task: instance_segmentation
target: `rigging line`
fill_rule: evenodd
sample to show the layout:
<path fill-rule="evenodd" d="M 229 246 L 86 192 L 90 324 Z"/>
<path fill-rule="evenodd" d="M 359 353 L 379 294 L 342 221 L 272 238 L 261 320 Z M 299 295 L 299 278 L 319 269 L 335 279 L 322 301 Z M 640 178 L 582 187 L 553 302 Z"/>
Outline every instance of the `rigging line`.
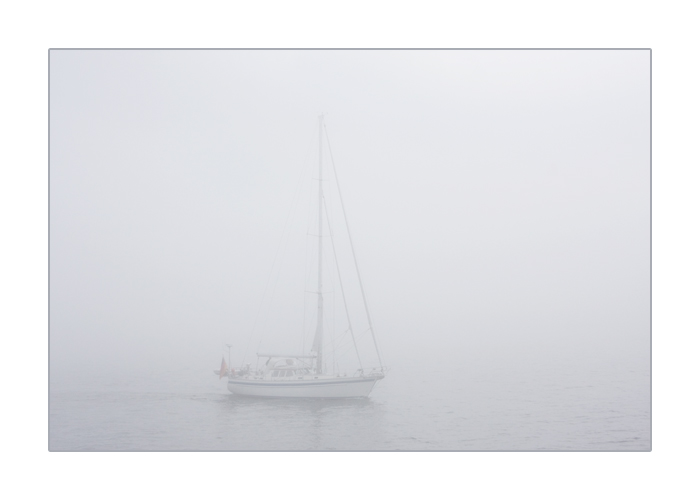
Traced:
<path fill-rule="evenodd" d="M 307 293 L 303 293 L 303 315 L 301 335 L 301 353 L 304 353 L 305 347 L 306 323 L 306 311 Z M 304 286 L 305 291 L 307 287 L 307 279 L 306 281 L 308 266 L 308 236 L 305 240 L 305 268 L 304 275 L 305 279 Z"/>
<path fill-rule="evenodd" d="M 379 349 L 374 331 L 363 285 L 352 239 L 343 200 L 338 177 L 332 153 L 332 151 L 325 122 L 323 125 L 326 137 L 335 179 L 339 195 L 339 198 L 349 238 L 351 248 L 359 283 L 365 309 L 376 352 L 381 365 L 383 366 Z"/>
<path fill-rule="evenodd" d="M 336 331 L 335 333 L 336 313 L 336 300 L 335 283 L 334 278 L 332 272 L 327 273 L 329 274 L 331 285 L 331 309 L 330 326 L 331 348 L 332 364 L 336 365 L 334 342 Z M 326 210 L 327 220 L 330 229 L 330 221 Z M 327 267 L 331 267 L 329 262 Z M 330 259 L 326 259 L 327 263 Z M 333 269 L 329 269 L 330 272 Z"/>
<path fill-rule="evenodd" d="M 269 271 L 262 297 L 254 322 L 252 330 L 246 345 L 243 358 L 242 366 L 244 367 L 251 340 L 253 336 L 265 302 L 265 298 L 280 250 L 285 239 L 285 235 L 292 213 L 295 212 L 294 208 L 297 206 L 303 183 L 303 179 L 309 167 L 306 161 L 302 165 L 301 171 L 295 192 L 290 205 L 278 246 L 273 259 L 273 263 Z M 262 338 L 257 348 L 259 349 Z M 279 279 L 279 271 L 277 277 Z"/>
<path fill-rule="evenodd" d="M 313 190 L 308 188 L 307 198 L 308 200 L 307 206 L 308 206 L 306 219 L 307 235 L 305 242 L 305 275 L 304 290 L 307 291 L 310 287 L 311 277 L 313 269 L 309 264 L 312 255 L 309 249 L 309 229 L 312 225 L 312 200 Z M 302 334 L 302 352 L 305 352 L 305 345 L 308 334 L 306 327 L 306 322 L 304 319 L 304 328 Z M 305 292 L 304 297 L 304 318 L 306 317 L 307 309 L 307 295 Z"/>
<path fill-rule="evenodd" d="M 343 332 L 343 333 L 336 343 L 335 345 L 339 347 L 340 348 L 345 348 L 349 346 L 350 346 L 349 342 L 345 336 L 348 332 L 350 330 L 347 330 Z M 357 342 L 358 341 L 362 340 L 369 330 L 366 330 L 358 336 L 356 338 Z"/>
<path fill-rule="evenodd" d="M 350 317 L 345 294 L 341 275 L 334 242 L 334 238 L 332 229 L 329 224 L 329 233 L 335 262 L 339 280 L 340 287 L 344 305 L 346 312 L 349 329 L 352 337 L 359 363 L 362 370 L 362 364 L 353 331 Z M 324 209 L 326 210 L 327 218 L 328 220 L 327 206 L 324 199 Z"/>
<path fill-rule="evenodd" d="M 335 292 L 331 296 L 331 317 L 330 321 L 331 345 L 332 365 L 336 364 L 334 341 L 335 331 Z M 331 283 L 333 287 L 334 285 L 333 281 L 331 277 Z"/>
<path fill-rule="evenodd" d="M 302 168 L 295 193 L 294 203 L 291 207 L 285 223 L 285 229 L 286 233 L 283 233 L 283 238 L 280 245 L 282 249 L 279 266 L 277 272 L 270 296 L 270 307 L 272 307 L 277 285 L 279 282 L 283 265 L 283 261 L 286 256 L 287 249 L 292 239 L 292 233 L 288 228 L 293 221 L 297 214 L 301 196 L 302 196 L 304 181 L 310 174 L 309 172 L 311 164 L 308 157 L 310 154 L 310 147 L 305 164 Z M 267 332 L 263 331 L 258 346 L 258 351 L 265 338 Z M 274 319 L 278 320 L 281 314 L 281 309 L 278 309 Z M 305 246 L 305 250 L 308 251 L 308 237 Z M 304 339 L 302 334 L 302 350 L 304 347 Z M 306 297 L 304 297 L 304 304 L 305 306 Z M 266 318 L 272 317 L 269 314 Z M 305 317 L 303 322 L 305 325 Z"/>
<path fill-rule="evenodd" d="M 340 334 L 340 336 L 331 341 L 331 344 L 335 347 L 339 346 L 343 347 L 347 344 L 345 336 L 347 334 L 348 330 L 346 330 Z"/>
<path fill-rule="evenodd" d="M 336 304 L 335 281 L 332 271 L 332 267 L 330 263 L 330 259 L 326 259 L 328 270 L 328 275 L 330 278 L 332 294 L 331 297 L 331 323 L 330 327 L 331 333 L 331 352 L 333 365 L 337 365 L 336 361 L 335 338 L 336 332 L 335 328 L 336 324 Z M 324 211 L 326 215 L 326 222 L 329 232 L 329 238 L 332 238 L 332 234 L 331 229 L 333 225 L 331 218 L 332 209 L 329 211 L 330 200 L 324 197 L 322 201 L 324 205 Z"/>
<path fill-rule="evenodd" d="M 345 344 L 341 344 L 338 348 L 339 349 L 346 349 L 342 351 L 341 352 L 341 356 L 348 352 L 351 349 L 346 341 Z M 358 336 L 357 340 L 359 341 L 363 339 L 366 335 L 369 330 L 370 329 L 368 329 Z"/>
<path fill-rule="evenodd" d="M 283 254 L 280 260 L 280 263 L 271 292 L 270 297 L 270 306 L 272 307 L 277 285 L 281 274 L 282 266 L 282 259 L 284 259 L 284 255 L 289 244 L 291 237 L 291 231 L 287 236 L 287 238 L 283 246 Z M 265 317 L 269 320 L 272 316 L 273 323 L 279 320 L 281 313 L 281 309 L 279 307 L 276 314 L 273 318 L 273 312 Z M 257 348 L 258 352 L 262 343 L 265 337 L 265 332 L 264 329 L 258 344 Z"/>
<path fill-rule="evenodd" d="M 349 351 L 353 350 L 351 345 L 346 337 L 347 329 L 341 336 L 338 340 L 332 347 L 336 350 L 336 354 L 338 358 L 344 358 Z"/>
<path fill-rule="evenodd" d="M 286 250 L 289 245 L 291 238 L 291 231 L 287 232 L 287 237 L 283 247 L 283 250 L 274 284 L 273 283 L 272 291 L 270 297 L 271 305 L 275 295 L 276 289 L 281 273 L 283 265 L 282 261 L 285 257 L 286 253 Z M 276 314 L 273 319 L 276 321 L 280 319 L 281 313 L 281 308 L 278 308 Z M 263 334 L 258 345 L 258 351 L 263 340 L 264 340 L 265 332 Z M 268 318 L 273 316 L 271 313 Z"/>
<path fill-rule="evenodd" d="M 269 299 L 270 299 L 270 307 L 272 307 L 275 293 L 281 272 L 282 264 L 282 260 L 291 236 L 291 234 L 287 234 L 283 233 L 283 243 L 280 248 L 282 248 L 282 254 L 280 257 L 280 264 L 277 269 L 277 273 L 273 284 Z M 261 336 L 257 348 L 258 352 L 262 343 L 265 337 L 265 330 L 263 327 L 263 331 Z M 270 315 L 268 314 L 264 323 L 265 327 L 269 319 Z M 277 319 L 279 315 L 279 310 L 278 315 L 274 318 Z"/>

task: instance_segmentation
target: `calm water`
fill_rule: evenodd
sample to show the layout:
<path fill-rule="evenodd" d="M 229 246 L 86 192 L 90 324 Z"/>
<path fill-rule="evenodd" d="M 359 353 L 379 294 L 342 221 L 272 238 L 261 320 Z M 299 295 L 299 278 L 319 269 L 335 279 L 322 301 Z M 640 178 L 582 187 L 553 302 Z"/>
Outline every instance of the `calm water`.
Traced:
<path fill-rule="evenodd" d="M 576 363 L 569 362 L 530 363 L 470 364 L 448 363 L 431 371 L 414 367 L 394 368 L 366 400 L 283 400 L 243 399 L 231 395 L 210 369 L 201 368 L 133 376 L 109 376 L 51 380 L 49 449 L 60 450 L 650 450 L 650 420 L 649 369 L 624 367 L 614 363 Z"/>

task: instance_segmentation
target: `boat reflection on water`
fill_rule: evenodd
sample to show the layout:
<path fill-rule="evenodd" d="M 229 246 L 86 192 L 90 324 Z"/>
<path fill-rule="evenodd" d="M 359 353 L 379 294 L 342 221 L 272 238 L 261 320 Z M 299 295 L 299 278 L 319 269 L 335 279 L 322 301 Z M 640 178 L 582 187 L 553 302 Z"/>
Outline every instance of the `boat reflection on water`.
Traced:
<path fill-rule="evenodd" d="M 368 450 L 386 448 L 387 433 L 384 403 L 368 398 L 267 398 L 233 395 L 222 395 L 217 404 L 221 411 L 217 417 L 220 449 L 248 451 L 261 450 Z"/>
<path fill-rule="evenodd" d="M 370 411 L 374 409 L 379 410 L 383 405 L 368 397 L 348 398 L 265 398 L 254 396 L 244 396 L 231 394 L 224 396 L 220 404 L 229 411 L 248 410 L 277 412 L 284 411 L 315 412 L 337 410 L 359 410 Z"/>

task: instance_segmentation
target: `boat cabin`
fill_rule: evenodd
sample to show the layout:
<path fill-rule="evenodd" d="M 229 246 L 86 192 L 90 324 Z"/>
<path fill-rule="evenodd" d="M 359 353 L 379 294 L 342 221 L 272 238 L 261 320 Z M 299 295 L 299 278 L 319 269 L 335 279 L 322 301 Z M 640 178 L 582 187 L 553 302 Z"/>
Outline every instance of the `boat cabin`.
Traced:
<path fill-rule="evenodd" d="M 285 379 L 290 380 L 296 378 L 300 378 L 314 374 L 311 365 L 299 359 L 286 357 L 287 358 L 278 359 L 270 358 L 266 364 L 263 374 L 263 378 L 268 379 Z"/>

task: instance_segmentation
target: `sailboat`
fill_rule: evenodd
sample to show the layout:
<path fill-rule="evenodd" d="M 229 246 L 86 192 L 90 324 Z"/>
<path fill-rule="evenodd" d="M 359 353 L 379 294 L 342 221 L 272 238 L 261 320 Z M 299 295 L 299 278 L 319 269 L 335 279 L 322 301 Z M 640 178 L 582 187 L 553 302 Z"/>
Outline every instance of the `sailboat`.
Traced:
<path fill-rule="evenodd" d="M 387 368 L 383 366 L 372 323 L 352 241 L 348 230 L 348 237 L 367 319 L 377 357 L 380 367 L 369 369 L 363 367 L 347 308 L 347 304 L 339 267 L 338 272 L 340 287 L 347 316 L 348 326 L 360 367 L 354 374 L 350 375 L 327 371 L 327 366 L 324 362 L 324 320 L 323 255 L 322 239 L 324 235 L 323 150 L 323 140 L 324 120 L 322 114 L 319 118 L 318 214 L 318 262 L 316 328 L 310 352 L 299 354 L 257 353 L 258 360 L 266 360 L 263 369 L 252 370 L 249 364 L 237 370 L 231 368 L 228 372 L 228 390 L 235 395 L 245 396 L 285 398 L 360 398 L 368 396 L 377 382 L 385 377 Z M 347 228 L 347 219 L 338 183 L 338 192 Z M 333 243 L 333 255 L 335 258 L 335 244 Z M 333 236 L 329 227 L 330 236 L 333 241 Z M 223 368 L 218 373 L 225 373 Z"/>

